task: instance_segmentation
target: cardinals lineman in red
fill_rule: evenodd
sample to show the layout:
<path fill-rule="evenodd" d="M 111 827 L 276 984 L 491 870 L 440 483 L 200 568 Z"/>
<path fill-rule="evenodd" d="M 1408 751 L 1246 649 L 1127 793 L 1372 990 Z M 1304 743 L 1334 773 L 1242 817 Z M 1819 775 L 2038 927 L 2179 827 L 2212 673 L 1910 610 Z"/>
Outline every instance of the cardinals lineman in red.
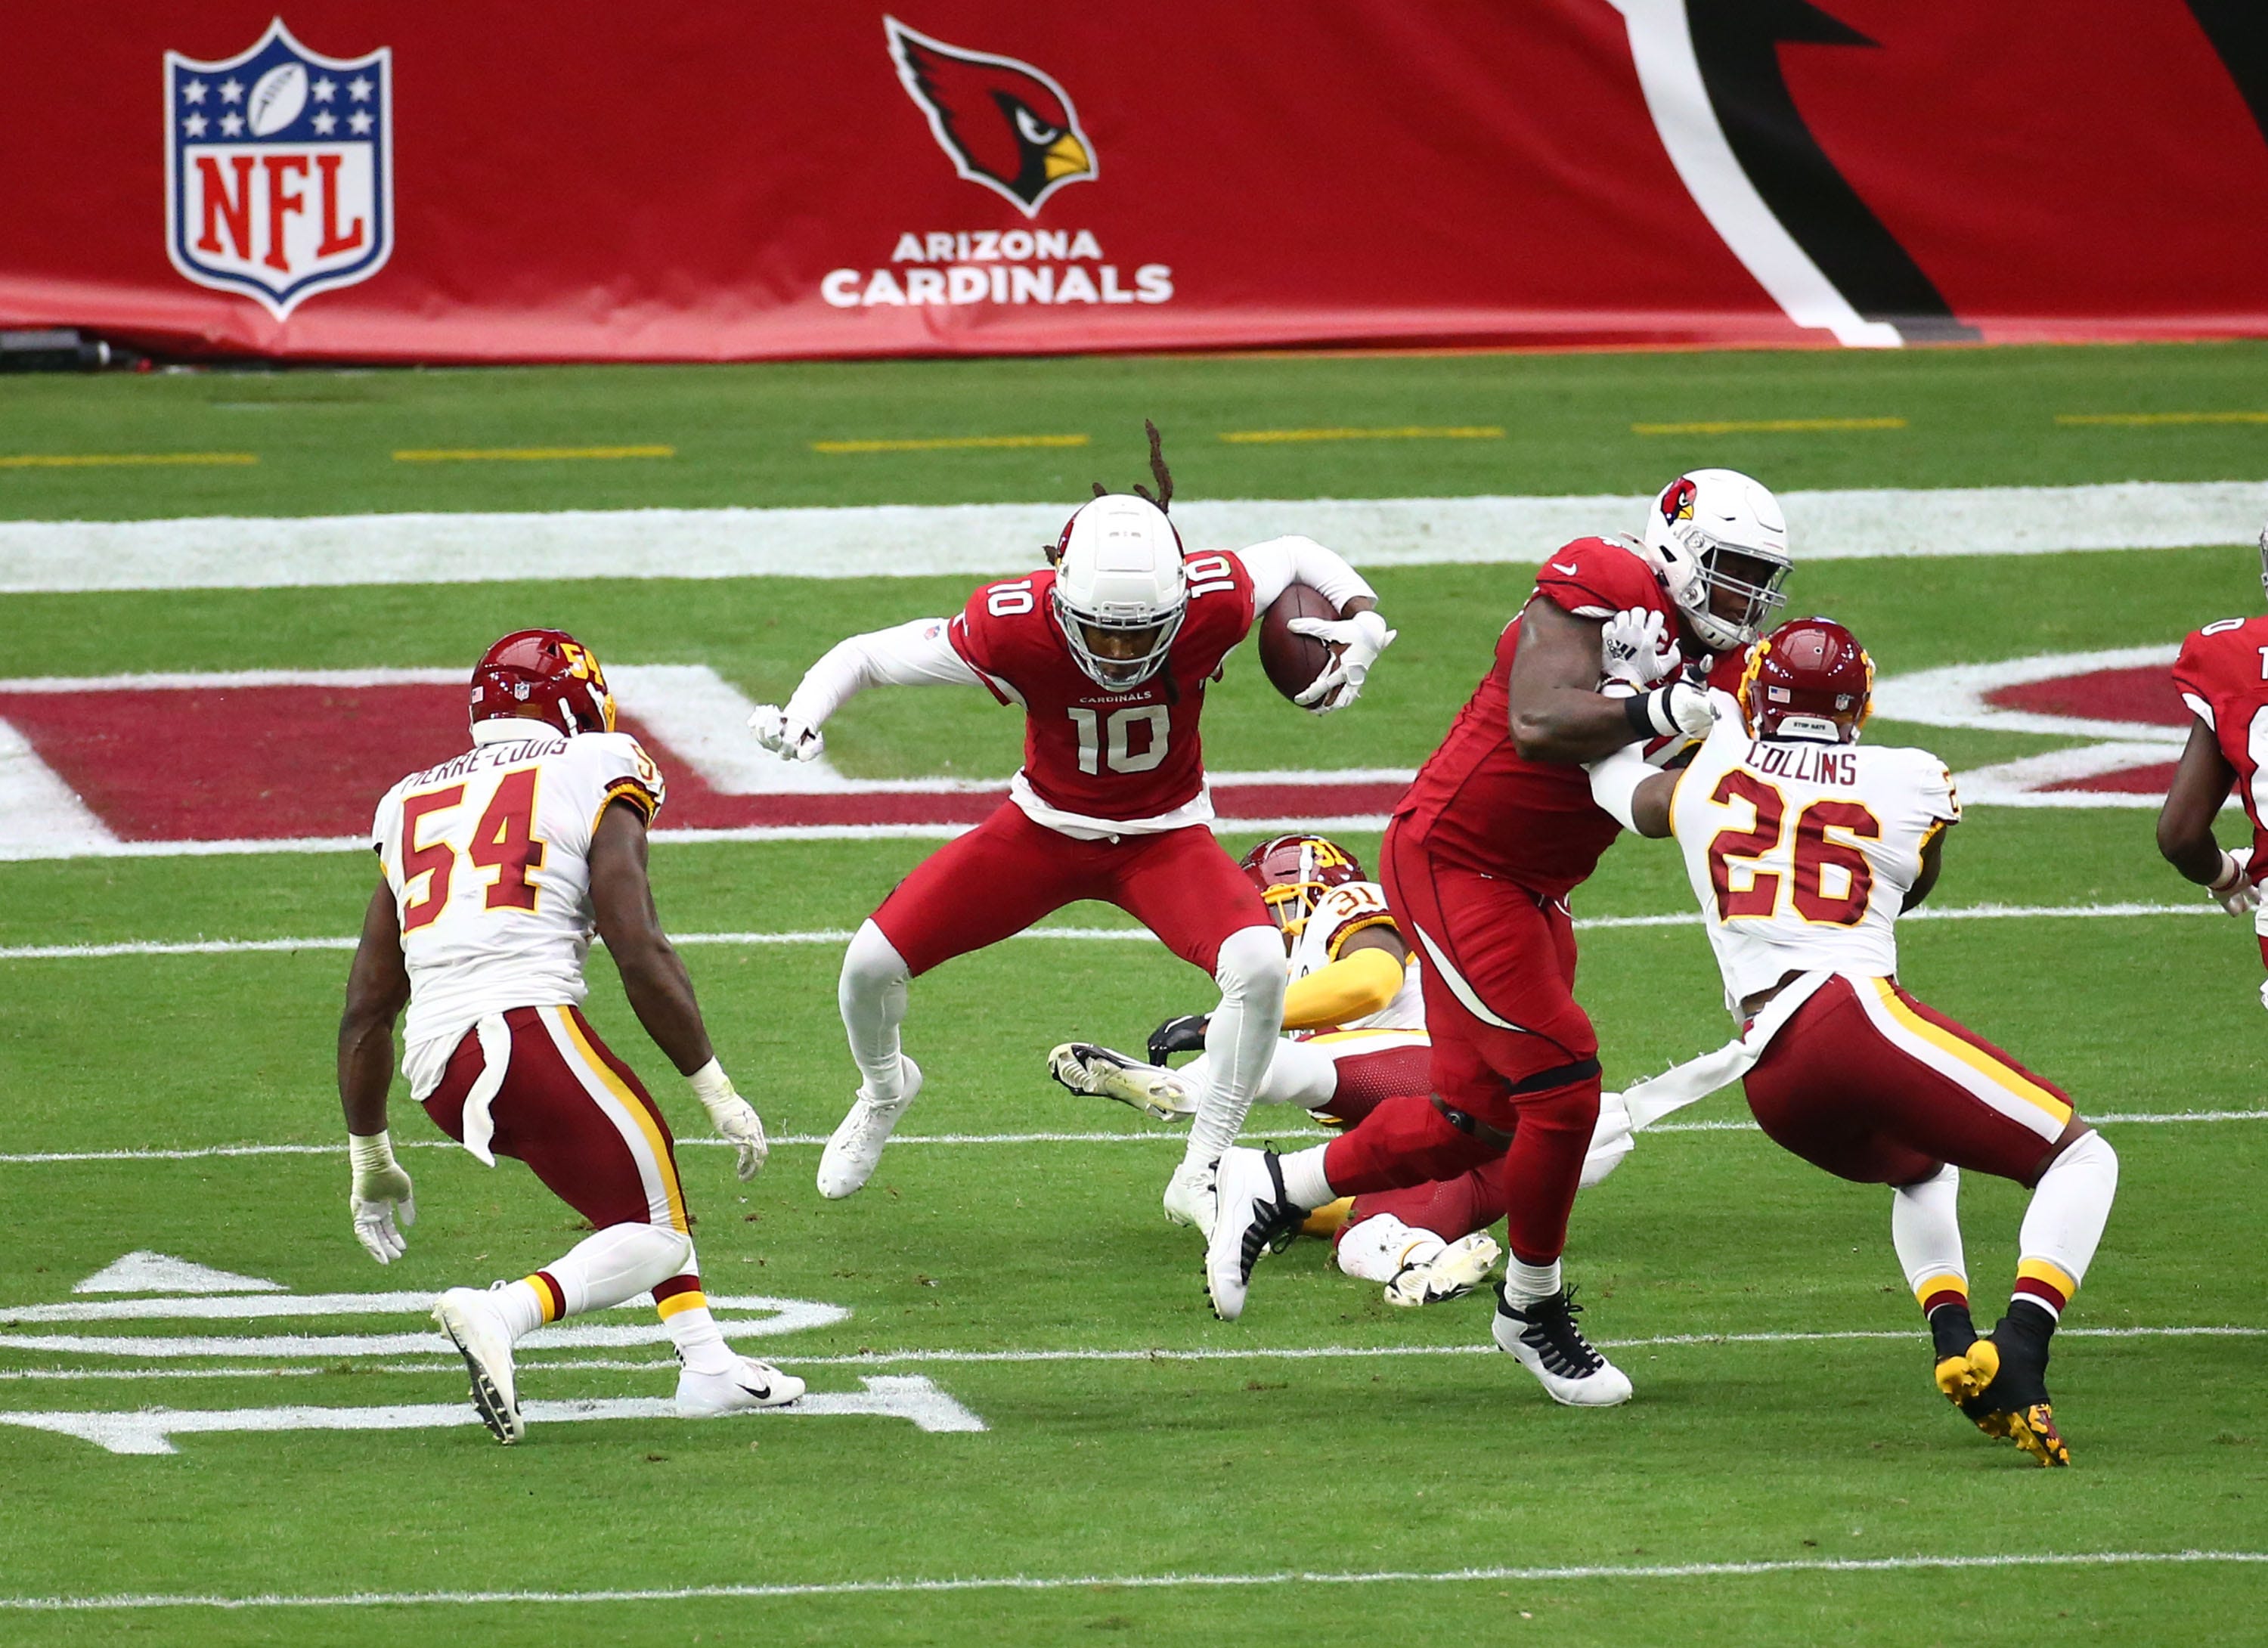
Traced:
<path fill-rule="evenodd" d="M 917 867 L 858 930 L 843 958 L 838 1002 L 862 1082 L 818 1167 L 822 1196 L 848 1197 L 867 1182 L 891 1131 L 922 1086 L 922 1073 L 899 1046 L 909 981 L 952 957 L 991 945 L 1076 899 L 1107 899 L 1138 917 L 1180 957 L 1213 975 L 1222 993 L 1205 1039 L 1210 1071 L 1185 1153 L 1163 1196 L 1168 1217 L 1211 1229 L 1213 1164 L 1240 1129 L 1280 1031 L 1285 975 L 1280 937 L 1259 893 L 1214 838 L 1198 732 L 1207 688 L 1256 618 L 1295 580 L 1322 591 L 1340 618 L 1294 620 L 1294 628 L 1329 643 L 1336 657 L 1297 700 L 1318 714 L 1345 707 L 1392 636 L 1366 583 L 1336 555 L 1306 538 L 1283 537 L 1241 551 L 1187 554 L 1166 511 L 1172 488 L 1151 432 L 1160 496 L 1100 495 L 1072 515 L 1042 570 L 982 586 L 957 618 L 922 620 L 843 641 L 813 666 L 784 708 L 760 707 L 750 722 L 762 745 L 794 760 L 819 756 L 824 720 L 856 693 L 880 684 L 976 686 L 1026 713 L 1025 757 L 1007 804 Z"/>
<path fill-rule="evenodd" d="M 2268 754 L 2268 615 L 2212 622 L 2186 638 L 2173 671 L 2174 681 L 2193 717 L 2188 740 L 2157 823 L 2157 842 L 2161 855 L 2189 880 L 2202 886 L 2233 917 L 2252 914 L 2264 961 L 2268 966 L 2268 909 L 2264 909 L 2258 883 L 2268 872 L 2268 776 L 2262 769 Z M 2230 851 L 2218 845 L 2213 824 L 2234 787 L 2254 828 L 2252 845 Z M 2260 536 L 2264 587 L 2268 585 L 2268 528 Z M 2263 1004 L 2268 1007 L 2268 984 L 2262 985 Z"/>
<path fill-rule="evenodd" d="M 1568 1217 L 1600 1111 L 1601 1086 L 1596 1035 L 1571 991 L 1576 958 L 1567 896 L 1592 871 L 1619 828 L 1592 799 L 1586 764 L 1634 742 L 1691 739 L 1707 732 L 1716 712 L 1708 690 L 1681 670 L 1736 655 L 1779 604 L 1789 559 L 1780 509 L 1767 489 L 1737 472 L 1697 469 L 1671 483 L 1648 514 L 1644 541 L 1580 538 L 1548 558 L 1523 611 L 1502 631 L 1492 666 L 1399 806 L 1385 836 L 1381 881 L 1423 966 L 1432 1094 L 1390 1099 L 1331 1144 L 1282 1158 L 1253 1150 L 1230 1151 L 1218 1169 L 1219 1215 L 1207 1255 L 1207 1289 L 1224 1320 L 1240 1314 L 1253 1262 L 1310 1210 L 1344 1196 L 1454 1178 L 1486 1162 L 1498 1164 L 1510 1253 L 1494 1337 L 1563 1403 L 1607 1406 L 1627 1399 L 1630 1382 L 1586 1341 L 1560 1272 Z"/>

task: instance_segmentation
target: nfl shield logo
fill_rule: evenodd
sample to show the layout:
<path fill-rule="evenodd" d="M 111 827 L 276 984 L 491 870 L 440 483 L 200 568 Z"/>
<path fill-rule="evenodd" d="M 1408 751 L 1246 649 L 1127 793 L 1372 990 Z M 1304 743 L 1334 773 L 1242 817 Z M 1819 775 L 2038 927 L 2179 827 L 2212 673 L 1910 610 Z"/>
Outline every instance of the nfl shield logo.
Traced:
<path fill-rule="evenodd" d="M 326 57 L 300 45 L 278 17 L 255 46 L 231 59 L 203 63 L 168 51 L 165 62 L 167 135 L 166 250 L 176 269 L 196 284 L 251 295 L 280 320 L 308 296 L 367 279 L 386 263 L 393 244 L 389 49 L 350 60 Z"/>

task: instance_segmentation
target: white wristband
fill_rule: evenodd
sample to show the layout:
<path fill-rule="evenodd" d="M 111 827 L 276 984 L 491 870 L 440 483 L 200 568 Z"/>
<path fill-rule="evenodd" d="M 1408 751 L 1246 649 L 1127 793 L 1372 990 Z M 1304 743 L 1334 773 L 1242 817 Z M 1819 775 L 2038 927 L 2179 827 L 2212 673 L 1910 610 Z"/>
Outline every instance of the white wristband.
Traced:
<path fill-rule="evenodd" d="M 734 1086 L 717 1059 L 713 1056 L 709 1062 L 687 1078 L 696 1095 L 713 1117 L 718 1109 L 739 1098 Z"/>
<path fill-rule="evenodd" d="M 350 1166 L 357 1176 L 394 1168 L 396 1165 L 387 1130 L 383 1129 L 372 1136 L 350 1135 Z"/>

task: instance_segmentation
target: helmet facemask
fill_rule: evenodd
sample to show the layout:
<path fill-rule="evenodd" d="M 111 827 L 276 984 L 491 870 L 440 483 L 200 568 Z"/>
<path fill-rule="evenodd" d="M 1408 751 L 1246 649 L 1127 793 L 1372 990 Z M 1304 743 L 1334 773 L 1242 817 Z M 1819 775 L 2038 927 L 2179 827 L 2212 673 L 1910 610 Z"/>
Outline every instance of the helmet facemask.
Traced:
<path fill-rule="evenodd" d="M 1093 610 L 1072 605 L 1058 582 L 1053 592 L 1055 609 L 1067 645 L 1082 673 L 1108 691 L 1127 691 L 1144 684 L 1164 666 L 1186 613 L 1185 600 L 1163 614 L 1151 605 L 1133 603 L 1101 603 Z"/>
<path fill-rule="evenodd" d="M 1756 643 L 1786 602 L 1784 586 L 1791 564 L 1785 557 L 1734 544 L 1719 542 L 1689 526 L 1682 535 L 1694 553 L 1699 573 L 1682 594 L 1680 604 L 1690 629 L 1712 652 L 1726 652 Z"/>

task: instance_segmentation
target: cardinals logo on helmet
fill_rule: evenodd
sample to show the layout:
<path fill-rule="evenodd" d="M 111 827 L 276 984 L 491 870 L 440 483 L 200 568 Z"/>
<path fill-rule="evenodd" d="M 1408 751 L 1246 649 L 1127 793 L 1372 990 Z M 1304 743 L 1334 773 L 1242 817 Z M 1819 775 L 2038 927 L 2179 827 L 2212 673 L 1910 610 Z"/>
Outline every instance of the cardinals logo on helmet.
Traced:
<path fill-rule="evenodd" d="M 1660 500 L 1660 508 L 1665 522 L 1671 524 L 1693 519 L 1697 489 L 1696 483 L 1689 478 L 1681 477 L 1666 489 Z"/>
<path fill-rule="evenodd" d="M 907 92 L 924 111 L 938 143 L 953 159 L 959 176 L 997 191 L 1031 218 L 1056 188 L 1098 175 L 1097 161 L 1067 94 L 1054 78 L 1030 64 L 1014 59 L 948 46 L 886 16 L 884 20 L 891 54 Z"/>

